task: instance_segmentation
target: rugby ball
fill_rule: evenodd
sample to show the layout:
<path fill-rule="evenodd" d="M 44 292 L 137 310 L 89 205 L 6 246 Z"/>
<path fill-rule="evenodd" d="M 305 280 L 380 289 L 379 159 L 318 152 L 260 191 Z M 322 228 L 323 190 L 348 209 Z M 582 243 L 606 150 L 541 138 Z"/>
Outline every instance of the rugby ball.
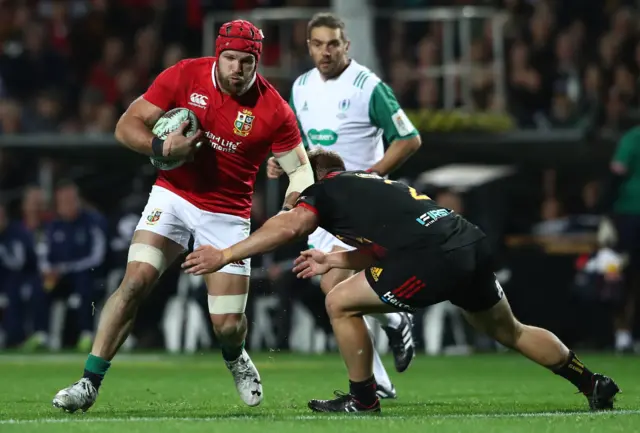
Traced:
<path fill-rule="evenodd" d="M 174 108 L 163 115 L 155 124 L 152 130 L 153 134 L 164 140 L 169 134 L 177 129 L 185 121 L 189 121 L 189 124 L 185 130 L 185 137 L 191 137 L 199 130 L 199 123 L 197 117 L 193 111 L 185 108 Z M 151 156 L 150 159 L 152 165 L 160 170 L 172 170 L 184 164 L 185 160 L 176 158 Z"/>

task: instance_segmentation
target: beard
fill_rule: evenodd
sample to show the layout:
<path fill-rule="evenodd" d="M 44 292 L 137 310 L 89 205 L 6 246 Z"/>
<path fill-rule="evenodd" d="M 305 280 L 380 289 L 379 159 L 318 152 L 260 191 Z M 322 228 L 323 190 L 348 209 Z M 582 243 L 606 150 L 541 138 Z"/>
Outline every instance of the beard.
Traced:
<path fill-rule="evenodd" d="M 246 85 L 246 80 L 233 81 L 228 77 L 220 77 L 220 85 L 222 89 L 231 94 L 237 94 L 241 93 Z"/>
<path fill-rule="evenodd" d="M 220 86 L 225 92 L 231 95 L 239 95 L 247 91 L 249 86 L 253 79 L 253 75 L 248 77 L 236 76 L 229 75 L 224 77 L 218 70 L 217 76 Z M 256 74 L 255 70 L 253 74 Z M 234 80 L 231 79 L 233 76 Z"/>

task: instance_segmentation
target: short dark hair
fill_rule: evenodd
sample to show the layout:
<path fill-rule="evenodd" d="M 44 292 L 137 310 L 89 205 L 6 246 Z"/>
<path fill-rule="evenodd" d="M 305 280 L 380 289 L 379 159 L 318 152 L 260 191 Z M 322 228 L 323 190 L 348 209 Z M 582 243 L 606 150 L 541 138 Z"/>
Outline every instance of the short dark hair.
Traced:
<path fill-rule="evenodd" d="M 346 169 L 344 162 L 340 156 L 335 152 L 325 150 L 321 148 L 317 148 L 307 153 L 316 181 L 321 179 L 328 173 L 336 171 L 345 171 Z"/>
<path fill-rule="evenodd" d="M 346 36 L 345 25 L 344 21 L 335 14 L 328 12 L 322 12 L 314 15 L 309 22 L 307 26 L 307 39 L 311 39 L 311 33 L 314 28 L 322 27 L 326 27 L 332 29 L 340 29 L 341 37 L 342 41 L 346 41 Z"/>

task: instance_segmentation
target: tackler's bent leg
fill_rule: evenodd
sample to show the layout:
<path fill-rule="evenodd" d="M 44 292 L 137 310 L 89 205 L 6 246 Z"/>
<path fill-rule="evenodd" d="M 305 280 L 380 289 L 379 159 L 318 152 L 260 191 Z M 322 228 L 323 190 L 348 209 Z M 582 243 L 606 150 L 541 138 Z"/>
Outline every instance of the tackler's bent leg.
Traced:
<path fill-rule="evenodd" d="M 374 352 L 372 342 L 363 315 L 373 313 L 395 311 L 394 307 L 382 302 L 379 297 L 369 284 L 362 271 L 336 286 L 326 297 L 326 309 L 329 314 L 341 355 L 347 368 L 349 379 L 349 394 L 339 395 L 334 400 L 311 400 L 308 405 L 313 411 L 326 412 L 380 412 L 380 405 L 377 393 L 377 384 L 373 372 L 373 364 Z"/>
<path fill-rule="evenodd" d="M 374 374 L 376 381 L 379 385 L 378 390 L 378 394 L 380 398 L 396 398 L 397 394 L 395 388 L 392 383 L 388 373 L 378 353 L 374 347 Z M 333 269 L 322 276 L 320 285 L 322 290 L 325 295 L 329 294 L 336 286 L 354 275 L 354 271 L 341 269 Z M 335 246 L 332 251 L 340 251 L 344 249 Z M 371 323 L 367 322 L 367 327 L 370 327 Z M 371 315 L 375 318 L 379 315 Z M 413 352 L 411 352 L 411 359 L 413 356 Z M 394 351 L 394 358 L 396 356 Z M 394 339 L 392 343 L 396 341 Z"/>

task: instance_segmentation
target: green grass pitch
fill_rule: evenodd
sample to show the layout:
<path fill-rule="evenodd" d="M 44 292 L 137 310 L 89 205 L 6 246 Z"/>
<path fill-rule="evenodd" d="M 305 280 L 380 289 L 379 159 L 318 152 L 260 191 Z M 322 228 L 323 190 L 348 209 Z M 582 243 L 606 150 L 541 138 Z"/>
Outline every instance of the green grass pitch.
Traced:
<path fill-rule="evenodd" d="M 486 432 L 563 432 L 640 432 L 640 359 L 600 355 L 583 355 L 582 359 L 594 370 L 612 376 L 623 390 L 617 401 L 617 411 L 594 414 L 587 411 L 586 399 L 564 380 L 516 355 L 509 354 L 462 357 L 434 357 L 418 356 L 409 370 L 403 374 L 391 373 L 399 395 L 398 400 L 384 401 L 382 415 L 313 414 L 305 405 L 310 398 L 329 398 L 336 389 L 348 390 L 344 367 L 338 355 L 306 356 L 275 352 L 268 354 L 253 354 L 262 376 L 266 400 L 256 409 L 244 406 L 237 395 L 231 378 L 218 353 L 183 356 L 136 354 L 117 357 L 104 383 L 96 405 L 87 413 L 65 414 L 51 406 L 51 400 L 56 391 L 77 379 L 82 371 L 84 357 L 79 355 L 0 355 L 0 432 L 88 432 L 112 432 L 122 429 L 128 433 L 199 432 L 225 433 L 356 432 Z M 386 358 L 385 363 L 392 368 L 392 359 Z"/>

